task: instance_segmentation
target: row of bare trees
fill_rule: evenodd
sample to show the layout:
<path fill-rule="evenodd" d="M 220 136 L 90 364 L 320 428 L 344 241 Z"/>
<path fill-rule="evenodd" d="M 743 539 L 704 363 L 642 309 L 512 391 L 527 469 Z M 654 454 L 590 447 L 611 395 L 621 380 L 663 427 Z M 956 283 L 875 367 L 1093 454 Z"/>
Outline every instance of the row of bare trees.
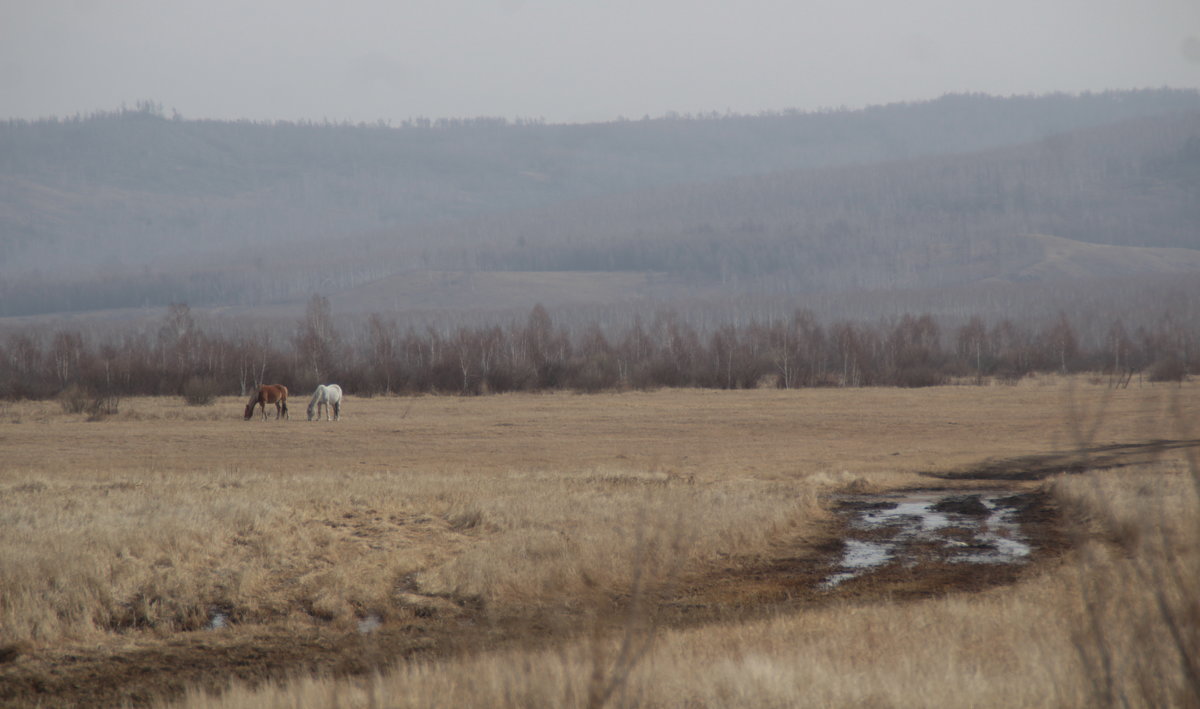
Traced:
<path fill-rule="evenodd" d="M 1130 372 L 1142 372 L 1152 380 L 1180 380 L 1192 370 L 1200 332 L 1183 332 L 1164 321 L 1156 326 L 1112 324 L 1102 342 L 1085 348 L 1066 315 L 1036 328 L 1004 320 L 989 324 L 978 316 L 947 332 L 929 315 L 902 317 L 874 323 L 839 321 L 823 325 L 808 310 L 796 310 L 790 317 L 739 325 L 725 324 L 701 330 L 669 311 L 613 333 L 593 324 L 572 334 L 554 323 L 546 309 L 537 305 L 523 322 L 447 330 L 406 328 L 377 313 L 339 333 L 326 298 L 315 295 L 290 337 L 276 338 L 264 330 L 222 335 L 198 326 L 186 304 L 171 305 L 157 331 L 103 336 L 67 330 L 15 333 L 0 344 L 0 398 L 48 398 L 72 387 L 113 395 L 185 395 L 195 391 L 223 394 L 244 393 L 262 382 L 281 382 L 302 391 L 322 382 L 338 381 L 351 394 L 436 392 L 469 394 L 556 389 L 595 391 L 629 388 L 680 387 L 745 388 L 768 385 L 784 388 L 831 386 L 928 386 L 954 381 L 1016 380 L 1033 372 L 1108 372 L 1126 383 Z"/>

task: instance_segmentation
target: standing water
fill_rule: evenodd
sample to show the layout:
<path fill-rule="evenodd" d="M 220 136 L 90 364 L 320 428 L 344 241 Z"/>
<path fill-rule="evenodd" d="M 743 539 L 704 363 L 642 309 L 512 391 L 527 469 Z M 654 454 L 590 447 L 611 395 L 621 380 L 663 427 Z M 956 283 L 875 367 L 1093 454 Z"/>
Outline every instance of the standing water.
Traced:
<path fill-rule="evenodd" d="M 922 558 L 951 563 L 987 564 L 1011 564 L 1026 561 L 1032 551 L 1018 523 L 1016 504 L 1010 491 L 995 491 L 958 494 L 930 491 L 916 491 L 897 496 L 853 496 L 844 498 L 841 505 L 842 513 L 850 516 L 844 550 L 836 571 L 825 578 L 818 586 L 827 590 L 893 562 L 915 567 Z"/>

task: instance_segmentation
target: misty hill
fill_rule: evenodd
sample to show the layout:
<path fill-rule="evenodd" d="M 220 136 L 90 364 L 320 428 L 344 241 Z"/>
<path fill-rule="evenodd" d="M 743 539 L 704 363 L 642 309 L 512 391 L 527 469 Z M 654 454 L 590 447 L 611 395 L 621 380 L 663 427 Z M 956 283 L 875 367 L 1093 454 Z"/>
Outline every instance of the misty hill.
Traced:
<path fill-rule="evenodd" d="M 1151 274 L 1163 276 L 1173 274 L 1200 274 L 1200 249 L 1136 247 L 1090 244 L 1047 235 L 1031 235 L 1041 252 L 1038 259 L 1018 271 L 998 274 L 998 279 L 1016 282 L 1043 282 L 1090 278 L 1123 277 L 1135 274 Z"/>
<path fill-rule="evenodd" d="M 1041 317 L 1066 306 L 1063 291 L 1072 290 L 1079 301 L 1090 297 L 1098 306 L 1099 289 L 1142 307 L 1151 296 L 1161 298 L 1166 285 L 1188 285 L 1181 277 L 1200 274 L 1200 249 L 1099 245 L 1039 234 L 1016 237 L 1011 249 L 1021 257 L 1004 260 L 986 259 L 969 267 L 954 282 L 925 286 L 911 284 L 894 288 L 792 290 L 788 295 L 803 297 L 798 301 L 828 317 L 844 317 L 863 312 L 862 304 L 871 299 L 894 301 L 905 298 L 904 307 L 885 309 L 873 304 L 865 312 L 945 312 L 947 303 L 995 316 L 1011 309 L 1030 315 L 1029 301 L 1052 296 L 1054 302 L 1039 307 Z M 676 310 L 684 298 L 705 303 L 738 302 L 743 310 L 773 312 L 767 300 L 745 301 L 748 294 L 771 295 L 770 289 L 733 289 L 716 281 L 685 281 L 663 272 L 621 271 L 517 271 L 513 270 L 449 271 L 422 270 L 396 274 L 344 289 L 331 290 L 330 300 L 337 311 L 346 313 L 475 311 L 483 309 L 520 318 L 537 304 L 553 303 L 559 311 L 581 313 L 575 320 L 592 318 L 588 306 L 610 320 L 615 312 L 625 313 L 640 303 L 661 304 Z M 276 306 L 222 310 L 225 314 L 247 313 L 290 321 L 302 316 L 305 303 L 295 300 Z M 847 291 L 860 293 L 854 303 L 834 304 L 835 297 L 846 301 Z M 911 293 L 923 289 L 942 293 L 937 299 Z M 1001 297 L 1008 308 L 986 304 Z M 1103 306 L 1112 313 L 1114 304 L 1108 300 Z M 1136 298 L 1129 292 L 1131 288 L 1141 291 Z M 616 310 L 602 306 L 623 306 Z"/>
<path fill-rule="evenodd" d="M 313 292 L 388 291 L 384 284 L 416 272 L 548 272 L 612 274 L 619 291 L 777 293 L 950 285 L 995 279 L 1020 280 L 1100 275 L 1100 270 L 1041 267 L 1047 243 L 1028 234 L 1132 248 L 1199 248 L 1200 93 L 1162 90 L 1045 97 L 950 96 L 931 102 L 831 113 L 670 118 L 568 127 L 492 120 L 410 122 L 400 127 L 231 123 L 167 119 L 152 108 L 61 121 L 7 122 L 0 130 L 0 315 L 184 302 L 196 305 L 301 301 Z M 1191 262 L 1142 250 L 1142 257 L 1093 258 L 1122 274 Z M 389 292 L 393 308 L 411 307 L 403 292 Z M 490 280 L 512 286 L 516 276 Z"/>
<path fill-rule="evenodd" d="M 279 264 L 275 279 L 267 266 L 256 272 L 258 287 L 274 282 L 281 301 L 289 283 L 302 285 L 289 300 L 301 303 L 306 292 L 325 292 L 346 309 L 462 308 L 472 299 L 482 307 L 518 307 L 529 302 L 576 303 L 567 280 L 543 274 L 572 274 L 581 294 L 596 302 L 760 295 L 796 295 L 939 288 L 1001 282 L 1025 284 L 1200 273 L 1200 116 L 1199 112 L 1131 121 L 1059 135 L 1029 144 L 963 155 L 911 159 L 868 165 L 791 171 L 676 186 L 425 228 L 415 239 L 399 231 L 306 246 L 297 260 Z"/>
<path fill-rule="evenodd" d="M 474 256 L 484 269 L 555 270 L 626 270 L 676 273 L 703 281 L 743 281 L 797 292 L 947 285 L 991 278 L 1024 280 L 1066 272 L 1031 268 L 1044 257 L 1040 242 L 1023 237 L 1035 233 L 1112 246 L 1200 249 L 1200 112 L 1124 122 L 1060 135 L 1032 143 L 973 154 L 892 161 L 873 165 L 784 172 L 663 189 L 510 219 L 492 219 L 487 228 L 496 246 Z M 1146 270 L 1152 263 L 1165 267 L 1170 259 L 1127 259 L 1125 272 Z M 1093 270 L 1080 266 L 1073 276 L 1112 275 L 1114 269 L 1092 258 Z"/>

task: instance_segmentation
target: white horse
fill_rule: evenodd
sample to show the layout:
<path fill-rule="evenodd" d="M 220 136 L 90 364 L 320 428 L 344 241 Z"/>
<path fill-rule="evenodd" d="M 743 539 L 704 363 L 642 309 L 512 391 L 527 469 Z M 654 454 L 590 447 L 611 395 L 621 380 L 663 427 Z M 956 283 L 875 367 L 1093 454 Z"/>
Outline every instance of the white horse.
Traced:
<path fill-rule="evenodd" d="M 314 415 L 318 421 L 321 414 L 321 407 L 325 407 L 326 420 L 330 420 L 330 409 L 332 409 L 332 420 L 339 420 L 342 395 L 342 388 L 336 384 L 318 385 L 307 407 L 308 420 L 314 420 Z"/>

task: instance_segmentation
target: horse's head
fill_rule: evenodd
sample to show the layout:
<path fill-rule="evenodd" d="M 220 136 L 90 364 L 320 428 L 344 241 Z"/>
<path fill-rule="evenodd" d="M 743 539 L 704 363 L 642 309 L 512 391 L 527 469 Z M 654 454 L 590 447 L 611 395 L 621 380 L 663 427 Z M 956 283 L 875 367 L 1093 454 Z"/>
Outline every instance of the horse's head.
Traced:
<path fill-rule="evenodd" d="M 255 403 L 251 403 L 246 406 L 244 416 L 244 420 L 249 420 L 252 418 L 255 405 Z"/>
<path fill-rule="evenodd" d="M 312 421 L 314 417 L 314 404 L 310 403 L 307 407 L 307 420 Z"/>

